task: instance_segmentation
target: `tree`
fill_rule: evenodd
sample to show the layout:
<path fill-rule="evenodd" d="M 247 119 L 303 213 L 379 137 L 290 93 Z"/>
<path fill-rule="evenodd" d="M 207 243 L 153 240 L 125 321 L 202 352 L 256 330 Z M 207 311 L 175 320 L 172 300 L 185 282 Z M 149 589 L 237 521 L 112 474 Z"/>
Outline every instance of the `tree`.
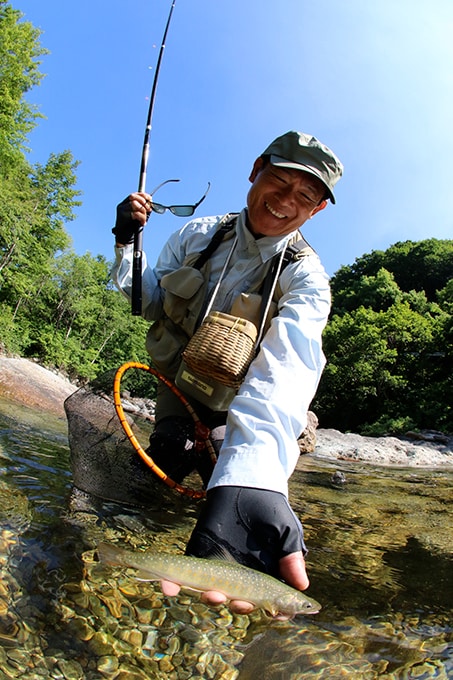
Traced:
<path fill-rule="evenodd" d="M 453 429 L 451 403 L 452 318 L 453 242 L 430 239 L 424 242 L 397 244 L 386 251 L 362 256 L 351 267 L 342 267 L 332 280 L 333 313 L 324 333 L 324 348 L 328 361 L 314 404 L 323 426 L 366 433 L 398 432 L 413 427 Z M 408 288 L 416 279 L 416 288 Z"/>
<path fill-rule="evenodd" d="M 20 22 L 22 14 L 13 8 L 4 0 L 0 0 L 0 169 L 2 177 L 9 177 L 11 170 L 16 171 L 17 164 L 22 164 L 27 136 L 41 116 L 36 107 L 26 102 L 24 95 L 33 87 L 38 85 L 43 77 L 39 70 L 40 57 L 48 52 L 39 45 L 40 31 L 29 22 Z"/>
<path fill-rule="evenodd" d="M 394 244 L 386 251 L 374 251 L 355 260 L 354 264 L 341 267 L 332 279 L 333 306 L 332 314 L 340 313 L 357 308 L 362 286 L 367 277 L 376 277 L 380 271 L 386 270 L 391 276 L 401 292 L 424 291 L 428 301 L 435 301 L 437 294 L 453 276 L 453 240 L 428 239 L 420 242 L 407 241 Z"/>
<path fill-rule="evenodd" d="M 21 21 L 23 15 L 4 1 L 0 0 L 0 273 L 1 301 L 8 302 L 13 308 L 26 302 L 30 290 L 40 289 L 40 281 L 47 277 L 49 264 L 56 252 L 68 246 L 69 238 L 64 229 L 64 223 L 74 218 L 73 208 L 79 204 L 74 198 L 80 193 L 74 189 L 76 164 L 69 151 L 58 154 L 51 154 L 46 165 L 30 166 L 25 156 L 27 136 L 42 115 L 24 98 L 30 89 L 40 83 L 43 76 L 39 71 L 40 59 L 47 52 L 39 43 L 40 31 L 27 22 Z"/>
<path fill-rule="evenodd" d="M 75 199 L 81 193 L 73 187 L 76 180 L 75 170 L 78 164 L 73 160 L 69 150 L 59 154 L 51 154 L 46 164 L 28 168 L 28 176 L 20 170 L 20 180 L 0 182 L 0 234 L 0 301 L 6 302 L 17 310 L 22 306 L 35 302 L 41 291 L 43 286 L 52 275 L 54 257 L 70 245 L 70 239 L 65 229 L 65 223 L 74 219 L 73 209 L 81 203 Z"/>
<path fill-rule="evenodd" d="M 46 163 L 30 166 L 25 155 L 27 136 L 40 116 L 35 107 L 26 101 L 25 96 L 32 87 L 39 85 L 42 75 L 39 71 L 40 57 L 48 52 L 39 45 L 40 32 L 27 22 L 23 22 L 21 13 L 11 8 L 4 0 L 0 0 L 0 327 L 1 349 L 36 358 L 43 364 L 59 368 L 74 378 L 89 379 L 130 359 L 146 362 L 144 343 L 147 325 L 144 320 L 132 317 L 126 301 L 113 288 L 109 278 L 109 265 L 103 257 L 79 256 L 70 249 L 70 239 L 65 227 L 74 217 L 74 210 L 80 203 L 77 199 L 80 192 L 75 188 L 77 164 L 69 150 L 50 154 Z"/>
<path fill-rule="evenodd" d="M 89 253 L 79 256 L 70 250 L 53 259 L 53 273 L 43 287 L 33 305 L 33 314 L 27 315 L 26 323 L 29 329 L 27 344 L 22 350 L 24 355 L 38 357 L 45 365 L 53 365 L 73 378 L 88 379 L 96 377 L 99 373 L 116 368 L 127 360 L 147 361 L 144 341 L 147 325 L 143 319 L 134 319 L 126 302 L 113 288 L 109 278 L 109 265 L 103 256 L 92 257 Z M 20 325 L 24 324 L 23 317 Z"/>

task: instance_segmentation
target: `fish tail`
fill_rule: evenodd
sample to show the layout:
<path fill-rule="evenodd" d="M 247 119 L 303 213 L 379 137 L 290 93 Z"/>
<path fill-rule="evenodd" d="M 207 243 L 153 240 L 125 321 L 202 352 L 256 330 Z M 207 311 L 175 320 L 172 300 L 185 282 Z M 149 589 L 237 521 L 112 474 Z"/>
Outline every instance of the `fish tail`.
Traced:
<path fill-rule="evenodd" d="M 120 565 L 124 564 L 122 557 L 122 550 L 116 546 L 101 542 L 97 547 L 98 556 L 100 561 L 110 565 Z"/>

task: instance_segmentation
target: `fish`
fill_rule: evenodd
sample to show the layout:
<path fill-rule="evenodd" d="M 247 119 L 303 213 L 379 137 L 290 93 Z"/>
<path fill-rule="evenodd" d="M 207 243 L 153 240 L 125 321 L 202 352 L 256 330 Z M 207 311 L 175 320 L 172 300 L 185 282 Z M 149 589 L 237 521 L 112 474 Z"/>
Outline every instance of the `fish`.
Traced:
<path fill-rule="evenodd" d="M 132 551 L 107 543 L 100 543 L 97 548 L 99 560 L 109 565 L 117 565 L 137 569 L 136 577 L 144 581 L 159 580 L 169 580 L 183 587 L 199 591 L 214 590 L 222 593 L 230 600 L 241 600 L 249 602 L 256 607 L 264 610 L 273 617 L 283 616 L 290 619 L 299 614 L 317 614 L 321 608 L 320 604 L 300 591 L 271 576 L 242 565 L 232 559 L 203 558 L 152 551 Z"/>

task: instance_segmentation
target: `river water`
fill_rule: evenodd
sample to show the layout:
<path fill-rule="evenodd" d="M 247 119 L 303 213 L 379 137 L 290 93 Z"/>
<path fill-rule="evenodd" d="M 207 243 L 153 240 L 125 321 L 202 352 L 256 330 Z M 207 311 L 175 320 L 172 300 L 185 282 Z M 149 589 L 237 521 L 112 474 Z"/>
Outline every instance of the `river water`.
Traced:
<path fill-rule="evenodd" d="M 158 585 L 135 581 L 132 573 L 98 564 L 95 547 L 99 540 L 118 542 L 134 549 L 144 545 L 181 553 L 196 520 L 200 504 L 164 488 L 147 511 L 96 500 L 72 488 L 66 422 L 0 400 L 0 678 L 100 679 L 137 680 L 146 678 L 239 680 L 291 680 L 301 678 L 418 678 L 453 678 L 453 638 L 452 471 L 384 468 L 303 456 L 291 482 L 291 503 L 303 521 L 309 552 L 310 595 L 323 605 L 319 614 L 286 621 L 272 621 L 259 610 L 246 617 L 229 613 L 228 607 L 208 607 L 187 591 L 172 599 L 163 596 Z"/>

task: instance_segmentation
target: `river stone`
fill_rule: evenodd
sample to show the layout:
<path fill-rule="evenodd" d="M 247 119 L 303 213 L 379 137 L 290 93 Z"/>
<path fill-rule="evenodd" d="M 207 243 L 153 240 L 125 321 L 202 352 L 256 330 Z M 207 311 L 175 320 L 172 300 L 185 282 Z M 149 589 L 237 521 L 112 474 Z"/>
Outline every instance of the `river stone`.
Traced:
<path fill-rule="evenodd" d="M 310 453 L 314 452 L 316 444 L 316 430 L 318 426 L 318 419 L 315 413 L 311 411 L 307 411 L 307 424 L 305 429 L 299 438 L 298 442 L 300 453 Z"/>

